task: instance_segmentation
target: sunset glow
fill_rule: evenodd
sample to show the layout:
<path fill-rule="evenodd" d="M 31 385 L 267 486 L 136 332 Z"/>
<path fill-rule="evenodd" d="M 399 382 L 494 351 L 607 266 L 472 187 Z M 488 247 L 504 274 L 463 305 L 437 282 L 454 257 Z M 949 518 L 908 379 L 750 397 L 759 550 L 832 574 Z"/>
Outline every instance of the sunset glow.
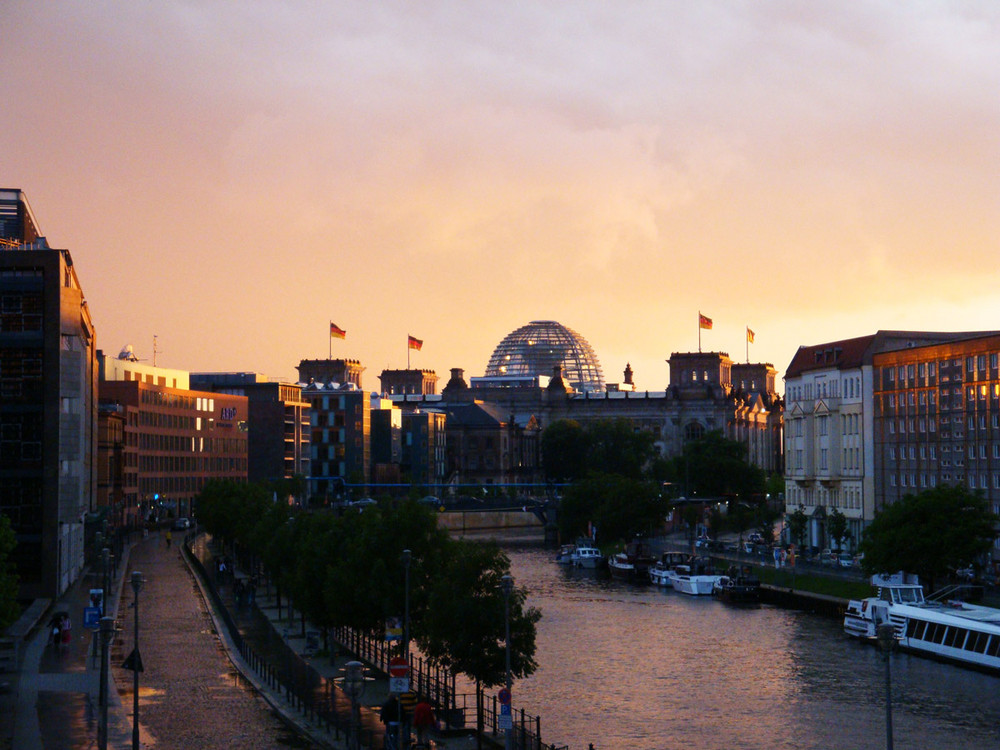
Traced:
<path fill-rule="evenodd" d="M 294 380 L 299 359 L 328 356 L 331 320 L 348 334 L 332 343 L 333 356 L 361 360 L 366 388 L 377 388 L 381 369 L 411 367 L 480 375 L 503 336 L 532 320 L 556 320 L 587 337 L 610 383 L 631 363 L 638 389 L 663 390 L 670 352 L 698 349 L 698 311 L 713 319 L 701 347 L 746 359 L 747 326 L 755 333 L 748 357 L 785 369 L 799 345 L 860 336 L 880 329 L 987 330 L 1000 328 L 997 262 L 1000 222 L 1000 6 L 992 2 L 923 3 L 855 2 L 414 3 L 14 2 L 4 4 L 0 94 L 8 107 L 0 140 L 0 186 L 23 189 L 51 246 L 70 250 L 105 353 L 132 344 L 138 357 L 152 360 L 155 334 L 160 366 L 196 371 L 251 370 Z"/>

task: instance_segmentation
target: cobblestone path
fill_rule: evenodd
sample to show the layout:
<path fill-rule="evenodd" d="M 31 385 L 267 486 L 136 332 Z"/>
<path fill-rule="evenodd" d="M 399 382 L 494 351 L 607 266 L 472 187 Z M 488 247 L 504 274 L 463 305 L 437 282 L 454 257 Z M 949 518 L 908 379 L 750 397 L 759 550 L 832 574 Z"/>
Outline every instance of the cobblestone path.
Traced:
<path fill-rule="evenodd" d="M 140 675 L 140 729 L 143 748 L 182 748 L 221 747 L 245 749 L 285 747 L 308 748 L 315 747 L 292 731 L 233 668 L 222 647 L 198 587 L 182 559 L 176 544 L 168 549 L 160 535 L 153 535 L 132 550 L 119 608 L 119 625 L 122 629 L 115 641 L 111 658 L 116 685 L 122 700 L 131 716 L 133 673 L 119 668 L 133 646 L 133 595 L 129 582 L 132 569 L 141 571 L 146 581 L 139 594 L 139 646 L 144 670 Z"/>

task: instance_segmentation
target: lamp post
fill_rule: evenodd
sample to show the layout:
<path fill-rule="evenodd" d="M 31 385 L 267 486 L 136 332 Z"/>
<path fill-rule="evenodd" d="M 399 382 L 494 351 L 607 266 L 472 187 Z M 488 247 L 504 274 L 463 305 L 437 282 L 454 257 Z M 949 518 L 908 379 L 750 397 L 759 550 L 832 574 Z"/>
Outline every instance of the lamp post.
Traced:
<path fill-rule="evenodd" d="M 358 661 L 351 661 L 346 664 L 346 672 L 343 684 L 344 690 L 351 702 L 351 719 L 349 741 L 349 750 L 357 750 L 361 747 L 359 733 L 360 729 L 359 700 L 364 687 L 363 664 Z"/>
<path fill-rule="evenodd" d="M 134 648 L 135 662 L 133 666 L 133 715 L 132 750 L 139 750 L 139 667 L 141 663 L 139 656 L 139 608 L 138 604 L 139 594 L 144 582 L 141 572 L 133 571 L 131 577 L 131 584 L 134 594 Z"/>
<path fill-rule="evenodd" d="M 890 665 L 891 653 L 896 643 L 895 631 L 894 626 L 888 623 L 883 623 L 877 626 L 877 638 L 880 648 L 884 651 L 885 661 L 886 695 L 886 750 L 893 750 L 892 706 L 891 689 L 891 670 Z"/>
<path fill-rule="evenodd" d="M 404 627 L 402 647 L 402 655 L 409 663 L 409 572 L 412 555 L 410 549 L 404 549 L 401 557 L 404 568 Z M 409 750 L 409 721 L 404 721 L 402 701 L 399 700 L 397 713 L 400 739 L 397 744 L 400 750 Z"/>
<path fill-rule="evenodd" d="M 101 643 L 101 655 L 100 690 L 99 701 L 101 708 L 98 729 L 98 744 L 99 750 L 107 750 L 108 732 L 108 691 L 109 647 L 114 631 L 114 619 L 110 617 L 101 617 L 99 630 Z"/>
<path fill-rule="evenodd" d="M 504 600 L 505 643 L 506 688 L 510 696 L 512 687 L 511 664 L 510 624 L 509 607 L 509 602 L 513 587 L 513 579 L 511 575 L 507 574 L 501 578 L 502 584 L 501 586 Z M 505 750 L 513 750 L 513 715 L 511 706 L 510 720 L 505 731 Z"/>
<path fill-rule="evenodd" d="M 102 593 L 101 612 L 102 616 L 107 612 L 110 593 L 110 564 L 112 555 L 109 547 L 105 547 L 101 550 L 102 568 L 103 573 L 102 584 Z"/>

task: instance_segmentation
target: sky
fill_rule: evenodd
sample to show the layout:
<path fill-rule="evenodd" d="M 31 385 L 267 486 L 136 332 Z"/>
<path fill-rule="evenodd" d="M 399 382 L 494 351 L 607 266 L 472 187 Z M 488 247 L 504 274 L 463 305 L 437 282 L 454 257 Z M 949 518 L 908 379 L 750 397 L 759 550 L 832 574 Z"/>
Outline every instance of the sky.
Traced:
<path fill-rule="evenodd" d="M 701 348 L 747 359 L 746 327 L 756 332 L 748 356 L 784 371 L 798 347 L 891 329 L 980 330 L 1000 328 L 1000 3 L 789 0 L 614 2 L 180 2 L 5 0 L 0 11 L 0 99 L 8 108 L 0 134 L 0 187 L 23 189 L 51 246 L 70 249 L 105 353 L 115 354 L 126 344 L 151 361 L 155 335 L 158 366 L 195 371 L 254 371 L 294 381 L 300 359 L 328 357 L 330 320 L 348 333 L 332 345 L 333 356 L 361 360 L 364 387 L 377 390 L 380 371 L 407 367 L 407 335 L 424 339 L 410 366 L 437 371 L 443 387 L 453 366 L 479 376 L 504 335 L 533 320 L 557 320 L 588 339 L 612 383 L 630 362 L 639 390 L 663 390 L 670 353 L 698 350 L 698 311 L 715 321 L 701 336 Z"/>

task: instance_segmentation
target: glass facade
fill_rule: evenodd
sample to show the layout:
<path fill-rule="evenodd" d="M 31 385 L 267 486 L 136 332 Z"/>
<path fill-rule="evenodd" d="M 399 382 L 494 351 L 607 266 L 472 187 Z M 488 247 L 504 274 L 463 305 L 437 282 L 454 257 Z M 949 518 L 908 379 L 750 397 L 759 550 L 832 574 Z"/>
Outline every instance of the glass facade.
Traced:
<path fill-rule="evenodd" d="M 565 380 L 577 391 L 599 392 L 604 390 L 603 376 L 599 362 L 589 343 L 576 332 L 555 321 L 533 321 L 509 334 L 501 341 L 492 354 L 485 372 L 485 376 L 551 376 L 555 367 L 559 365 L 563 366 Z"/>

